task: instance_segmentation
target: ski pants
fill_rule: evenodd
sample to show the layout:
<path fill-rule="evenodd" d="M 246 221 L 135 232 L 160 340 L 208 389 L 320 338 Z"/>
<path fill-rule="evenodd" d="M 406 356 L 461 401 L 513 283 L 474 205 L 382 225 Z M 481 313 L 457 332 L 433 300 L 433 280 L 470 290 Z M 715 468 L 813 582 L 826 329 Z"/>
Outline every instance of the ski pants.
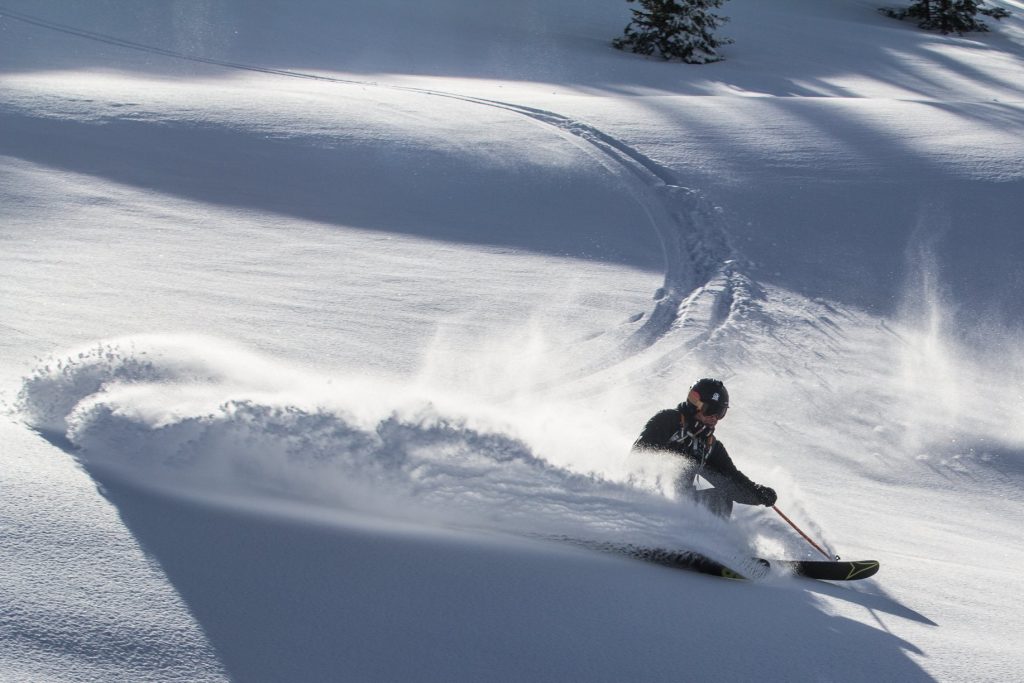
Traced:
<path fill-rule="evenodd" d="M 711 487 L 710 489 L 698 490 L 693 491 L 691 495 L 696 502 L 710 510 L 713 513 L 725 519 L 730 519 L 733 507 L 733 501 L 731 497 L 727 495 L 725 491 Z"/>
<path fill-rule="evenodd" d="M 693 474 L 685 473 L 675 480 L 676 496 L 687 497 L 703 506 L 716 515 L 725 519 L 730 519 L 733 508 L 734 498 L 723 488 L 711 488 L 699 490 L 695 489 Z"/>

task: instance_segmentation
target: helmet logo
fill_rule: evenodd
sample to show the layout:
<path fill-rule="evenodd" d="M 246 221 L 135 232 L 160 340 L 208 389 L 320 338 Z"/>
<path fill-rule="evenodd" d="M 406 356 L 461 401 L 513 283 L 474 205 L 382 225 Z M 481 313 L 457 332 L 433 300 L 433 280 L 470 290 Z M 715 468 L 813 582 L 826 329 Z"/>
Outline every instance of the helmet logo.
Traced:
<path fill-rule="evenodd" d="M 717 391 L 712 395 L 711 400 L 715 401 L 719 401 L 720 399 L 720 395 Z"/>

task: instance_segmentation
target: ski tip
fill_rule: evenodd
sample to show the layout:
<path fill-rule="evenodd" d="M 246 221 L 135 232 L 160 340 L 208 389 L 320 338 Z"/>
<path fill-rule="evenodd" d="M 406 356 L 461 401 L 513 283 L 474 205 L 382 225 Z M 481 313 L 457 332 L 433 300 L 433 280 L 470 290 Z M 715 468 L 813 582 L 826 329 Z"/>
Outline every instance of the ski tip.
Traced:
<path fill-rule="evenodd" d="M 850 562 L 851 568 L 850 574 L 846 580 L 853 580 L 867 578 L 876 574 L 880 569 L 880 562 L 876 560 L 866 560 L 864 561 L 858 561 Z"/>

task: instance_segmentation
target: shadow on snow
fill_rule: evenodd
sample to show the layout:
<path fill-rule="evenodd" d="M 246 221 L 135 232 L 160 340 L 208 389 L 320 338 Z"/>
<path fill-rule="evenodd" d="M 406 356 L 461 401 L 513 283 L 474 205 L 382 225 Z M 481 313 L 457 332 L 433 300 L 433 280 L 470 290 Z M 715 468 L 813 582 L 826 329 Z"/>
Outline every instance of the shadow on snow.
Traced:
<path fill-rule="evenodd" d="M 846 618 L 824 614 L 811 594 L 841 592 L 831 587 L 788 590 L 725 581 L 567 549 L 473 539 L 427 531 L 404 534 L 324 522 L 313 523 L 184 500 L 143 490 L 91 469 L 92 475 L 131 531 L 162 568 L 207 635 L 232 679 L 251 681 L 408 678 L 443 681 L 472 679 L 547 680 L 666 680 L 683 676 L 749 679 L 769 671 L 780 680 L 820 679 L 842 673 L 907 680 L 932 680 L 906 653 L 921 651 L 892 634 Z M 929 625 L 932 621 L 881 596 L 842 591 L 843 599 Z"/>

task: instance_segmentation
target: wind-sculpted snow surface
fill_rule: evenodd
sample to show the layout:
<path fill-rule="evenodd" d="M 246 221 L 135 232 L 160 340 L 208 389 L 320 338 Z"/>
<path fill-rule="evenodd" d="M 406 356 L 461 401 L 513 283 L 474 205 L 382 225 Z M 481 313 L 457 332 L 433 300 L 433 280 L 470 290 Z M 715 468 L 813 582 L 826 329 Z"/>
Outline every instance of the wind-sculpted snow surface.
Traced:
<path fill-rule="evenodd" d="M 43 363 L 24 383 L 18 400 L 25 420 L 34 428 L 66 443 L 88 470 L 188 495 L 203 495 L 282 498 L 342 510 L 448 526 L 483 528 L 525 535 L 677 546 L 683 538 L 689 548 L 720 556 L 753 553 L 743 531 L 725 525 L 696 509 L 686 511 L 657 493 L 554 466 L 494 417 L 452 406 L 443 408 L 422 397 L 399 398 L 388 388 L 372 382 L 325 381 L 272 363 L 219 341 L 189 337 L 144 337 L 100 344 L 62 360 Z"/>

